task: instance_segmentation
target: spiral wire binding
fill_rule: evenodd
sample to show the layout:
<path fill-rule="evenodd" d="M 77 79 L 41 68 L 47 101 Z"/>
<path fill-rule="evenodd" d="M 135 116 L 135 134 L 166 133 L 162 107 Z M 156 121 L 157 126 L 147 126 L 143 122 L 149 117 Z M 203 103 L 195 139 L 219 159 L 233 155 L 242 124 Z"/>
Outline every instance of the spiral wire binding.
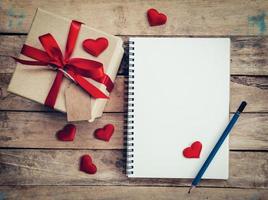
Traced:
<path fill-rule="evenodd" d="M 135 48 L 134 45 L 134 41 L 129 40 L 128 44 L 129 56 L 129 65 L 128 76 L 126 80 L 125 87 L 126 85 L 126 94 L 125 92 L 126 102 L 127 114 L 125 118 L 125 137 L 126 157 L 126 175 L 133 175 L 134 165 L 134 113 L 134 52 Z"/>

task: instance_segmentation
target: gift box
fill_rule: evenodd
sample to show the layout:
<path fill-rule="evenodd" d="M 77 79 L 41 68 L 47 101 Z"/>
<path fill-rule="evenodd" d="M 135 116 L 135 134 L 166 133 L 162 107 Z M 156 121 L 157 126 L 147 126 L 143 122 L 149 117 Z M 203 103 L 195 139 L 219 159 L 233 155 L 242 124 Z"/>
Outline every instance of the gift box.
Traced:
<path fill-rule="evenodd" d="M 14 74 L 8 87 L 8 91 L 48 106 L 63 112 L 67 112 L 68 121 L 74 121 L 85 120 L 94 121 L 94 119 L 101 116 L 110 94 L 123 54 L 122 42 L 121 38 L 97 30 L 77 21 L 67 19 L 48 12 L 41 9 L 37 9 L 32 25 L 19 57 L 14 59 L 18 61 Z M 93 55 L 84 50 L 83 42 L 89 39 L 94 40 L 98 38 L 105 38 L 108 42 L 108 46 L 99 56 Z"/>

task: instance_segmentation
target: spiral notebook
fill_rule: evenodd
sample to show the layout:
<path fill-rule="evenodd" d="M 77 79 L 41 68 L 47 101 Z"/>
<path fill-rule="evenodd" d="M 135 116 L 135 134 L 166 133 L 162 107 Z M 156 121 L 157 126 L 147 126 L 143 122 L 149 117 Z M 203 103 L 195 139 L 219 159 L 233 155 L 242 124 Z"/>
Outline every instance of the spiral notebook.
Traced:
<path fill-rule="evenodd" d="M 229 93 L 230 71 L 230 38 L 162 38 L 134 37 L 129 39 L 129 60 L 128 101 L 127 140 L 127 177 L 162 178 L 191 178 L 195 176 L 223 131 L 229 120 Z M 217 179 L 227 179 L 229 164 L 228 138 L 222 146 L 202 178 Z M 203 146 L 199 158 L 184 158 L 182 151 L 196 141 L 200 141 Z"/>

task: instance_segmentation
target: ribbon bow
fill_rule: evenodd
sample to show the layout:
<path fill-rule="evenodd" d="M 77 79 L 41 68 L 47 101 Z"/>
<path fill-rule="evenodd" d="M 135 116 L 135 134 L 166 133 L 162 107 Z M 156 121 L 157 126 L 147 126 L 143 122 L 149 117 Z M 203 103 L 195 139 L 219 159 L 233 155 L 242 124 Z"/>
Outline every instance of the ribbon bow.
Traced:
<path fill-rule="evenodd" d="M 40 36 L 39 39 L 45 51 L 24 44 L 20 53 L 31 58 L 36 60 L 34 61 L 25 60 L 17 58 L 13 58 L 18 62 L 27 65 L 49 66 L 52 69 L 57 70 L 57 74 L 44 103 L 47 106 L 54 108 L 57 97 L 64 75 L 68 76 L 71 79 L 76 83 L 94 98 L 109 98 L 104 93 L 84 78 L 85 77 L 90 78 L 96 81 L 105 85 L 108 92 L 110 92 L 113 88 L 113 83 L 108 75 L 104 74 L 103 64 L 99 62 L 92 60 L 81 58 L 71 58 L 76 42 L 80 29 L 82 23 L 74 20 L 71 23 L 67 40 L 64 57 L 55 39 L 50 33 Z"/>

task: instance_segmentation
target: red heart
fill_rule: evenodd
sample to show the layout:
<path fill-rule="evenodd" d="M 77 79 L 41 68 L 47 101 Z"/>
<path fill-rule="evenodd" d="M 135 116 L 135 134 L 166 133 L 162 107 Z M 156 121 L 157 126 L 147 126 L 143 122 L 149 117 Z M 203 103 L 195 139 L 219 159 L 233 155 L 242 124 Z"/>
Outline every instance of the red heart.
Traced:
<path fill-rule="evenodd" d="M 147 16 L 150 26 L 156 26 L 160 25 L 165 24 L 167 20 L 167 16 L 165 14 L 161 13 L 160 13 L 155 9 L 152 8 L 147 11 Z"/>
<path fill-rule="evenodd" d="M 66 125 L 65 125 L 63 129 L 59 130 L 56 134 L 58 139 L 62 141 L 73 141 L 76 133 L 76 126 L 72 124 L 68 124 Z"/>
<path fill-rule="evenodd" d="M 98 129 L 94 132 L 95 137 L 98 139 L 106 141 L 109 141 L 114 132 L 114 126 L 112 124 L 108 124 L 106 125 L 102 128 Z"/>
<path fill-rule="evenodd" d="M 199 158 L 202 148 L 202 146 L 201 142 L 197 141 L 193 143 L 192 143 L 191 147 L 188 147 L 183 150 L 183 153 L 184 157 L 189 158 Z"/>
<path fill-rule="evenodd" d="M 98 38 L 96 40 L 92 39 L 87 39 L 83 41 L 83 47 L 85 51 L 96 57 L 104 51 L 108 46 L 108 40 L 106 38 L 102 37 Z"/>
<path fill-rule="evenodd" d="M 80 166 L 80 170 L 89 174 L 95 174 L 97 172 L 97 168 L 95 164 L 93 164 L 92 159 L 89 155 L 83 155 L 81 158 Z"/>

